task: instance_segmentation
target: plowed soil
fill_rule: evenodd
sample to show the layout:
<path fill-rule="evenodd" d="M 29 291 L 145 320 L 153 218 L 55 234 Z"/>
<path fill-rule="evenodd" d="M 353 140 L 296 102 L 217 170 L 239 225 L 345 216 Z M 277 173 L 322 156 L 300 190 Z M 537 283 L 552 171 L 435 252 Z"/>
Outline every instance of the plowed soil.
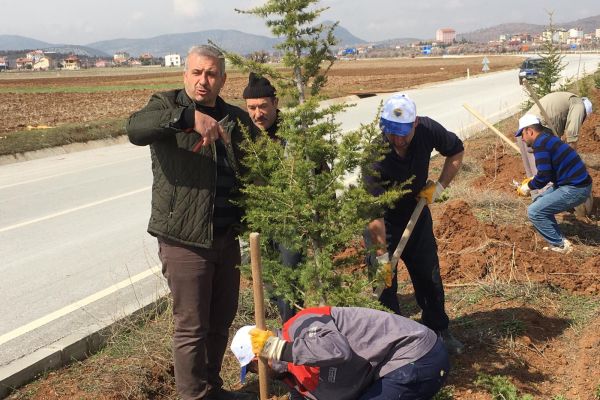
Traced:
<path fill-rule="evenodd" d="M 136 73 L 122 68 L 103 71 L 99 69 L 86 71 L 51 73 L 0 73 L 0 83 L 3 93 L 3 99 L 0 103 L 0 135 L 32 126 L 57 126 L 64 123 L 85 122 L 111 118 L 124 118 L 142 107 L 156 89 L 143 89 L 144 85 L 155 83 L 170 83 L 174 89 L 182 86 L 182 72 L 140 70 Z M 468 69 L 472 75 L 481 73 L 481 57 L 461 58 L 432 58 L 341 61 L 335 64 L 329 75 L 329 82 L 324 91 L 327 97 L 341 97 L 351 94 L 391 92 L 427 83 L 465 77 Z M 231 72 L 221 95 L 229 101 L 241 105 L 243 88 L 247 85 L 247 75 Z M 505 56 L 489 57 L 492 71 L 517 68 L 523 57 Z M 97 87 L 106 87 L 98 92 Z M 14 93 L 9 92 L 14 88 Z"/>

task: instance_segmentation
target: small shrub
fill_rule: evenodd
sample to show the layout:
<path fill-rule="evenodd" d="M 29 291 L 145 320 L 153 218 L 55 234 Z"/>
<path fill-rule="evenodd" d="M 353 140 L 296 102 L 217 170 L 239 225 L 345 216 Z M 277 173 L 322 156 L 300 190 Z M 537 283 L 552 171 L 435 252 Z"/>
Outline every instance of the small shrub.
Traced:
<path fill-rule="evenodd" d="M 501 325 L 501 331 L 505 336 L 512 337 L 518 336 L 525 332 L 525 324 L 520 320 L 514 318 L 514 315 L 510 321 L 504 321 Z"/>
<path fill-rule="evenodd" d="M 579 93 L 580 97 L 588 97 L 590 92 L 590 83 L 586 74 L 585 65 L 583 68 L 582 78 L 581 78 L 578 83 L 579 89 Z"/>
<path fill-rule="evenodd" d="M 455 389 L 451 386 L 448 386 L 443 388 L 431 399 L 434 400 L 453 400 L 454 398 L 453 393 L 453 389 Z"/>
<path fill-rule="evenodd" d="M 476 378 L 475 384 L 487 390 L 492 396 L 493 400 L 533 400 L 532 396 L 526 394 L 520 397 L 515 386 L 511 383 L 507 377 L 499 375 L 492 376 L 485 374 L 481 374 Z"/>

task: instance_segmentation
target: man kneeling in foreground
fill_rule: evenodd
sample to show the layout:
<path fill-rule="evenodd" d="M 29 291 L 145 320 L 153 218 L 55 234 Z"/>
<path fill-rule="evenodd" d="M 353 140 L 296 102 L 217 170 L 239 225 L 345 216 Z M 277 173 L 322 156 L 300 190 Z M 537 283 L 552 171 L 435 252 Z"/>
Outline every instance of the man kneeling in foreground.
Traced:
<path fill-rule="evenodd" d="M 285 323 L 282 330 L 277 333 L 248 326 L 241 328 L 236 334 L 230 347 L 242 366 L 242 377 L 255 354 L 268 359 L 273 374 L 308 399 L 323 400 L 338 400 L 353 399 L 366 400 L 383 399 L 420 400 L 431 399 L 443 386 L 449 371 L 449 358 L 443 342 L 434 331 L 412 320 L 389 313 L 365 308 L 324 306 L 304 309 Z"/>

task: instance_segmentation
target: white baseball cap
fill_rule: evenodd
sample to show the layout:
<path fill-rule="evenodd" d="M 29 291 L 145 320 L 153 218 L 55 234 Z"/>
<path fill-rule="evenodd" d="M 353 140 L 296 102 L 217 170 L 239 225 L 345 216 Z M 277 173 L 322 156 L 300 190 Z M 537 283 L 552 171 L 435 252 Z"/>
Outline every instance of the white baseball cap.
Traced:
<path fill-rule="evenodd" d="M 582 97 L 581 99 L 582 99 L 585 109 L 586 113 L 586 116 L 589 116 L 592 112 L 592 104 L 590 100 L 586 97 Z"/>
<path fill-rule="evenodd" d="M 380 127 L 383 133 L 388 134 L 392 134 L 400 136 L 407 136 L 411 131 L 414 125 L 416 118 L 416 105 L 409 97 L 402 93 L 396 93 L 384 103 L 380 121 Z"/>
<path fill-rule="evenodd" d="M 253 325 L 248 325 L 239 329 L 234 336 L 231 343 L 230 348 L 237 359 L 241 366 L 240 380 L 243 384 L 244 382 L 247 371 L 247 365 L 253 360 L 255 356 L 252 350 L 251 340 L 249 331 L 256 327 Z"/>
<path fill-rule="evenodd" d="M 515 137 L 521 136 L 523 129 L 527 127 L 532 125 L 541 124 L 540 119 L 536 116 L 532 114 L 524 114 L 519 120 L 519 125 L 518 129 L 515 134 Z"/>

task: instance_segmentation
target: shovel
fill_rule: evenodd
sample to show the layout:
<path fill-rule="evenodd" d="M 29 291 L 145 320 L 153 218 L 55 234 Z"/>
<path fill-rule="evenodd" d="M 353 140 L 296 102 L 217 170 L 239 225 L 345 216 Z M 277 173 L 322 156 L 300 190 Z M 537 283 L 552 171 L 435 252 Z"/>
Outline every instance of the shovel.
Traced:
<path fill-rule="evenodd" d="M 392 277 L 397 269 L 397 265 L 405 247 L 411 235 L 415 225 L 423 209 L 427 203 L 427 200 L 421 197 L 412 213 L 404 231 L 396 248 L 392 256 L 390 264 L 391 264 L 391 271 Z M 385 282 L 380 282 L 377 287 L 375 291 L 378 298 L 380 297 L 384 289 L 387 288 Z"/>

